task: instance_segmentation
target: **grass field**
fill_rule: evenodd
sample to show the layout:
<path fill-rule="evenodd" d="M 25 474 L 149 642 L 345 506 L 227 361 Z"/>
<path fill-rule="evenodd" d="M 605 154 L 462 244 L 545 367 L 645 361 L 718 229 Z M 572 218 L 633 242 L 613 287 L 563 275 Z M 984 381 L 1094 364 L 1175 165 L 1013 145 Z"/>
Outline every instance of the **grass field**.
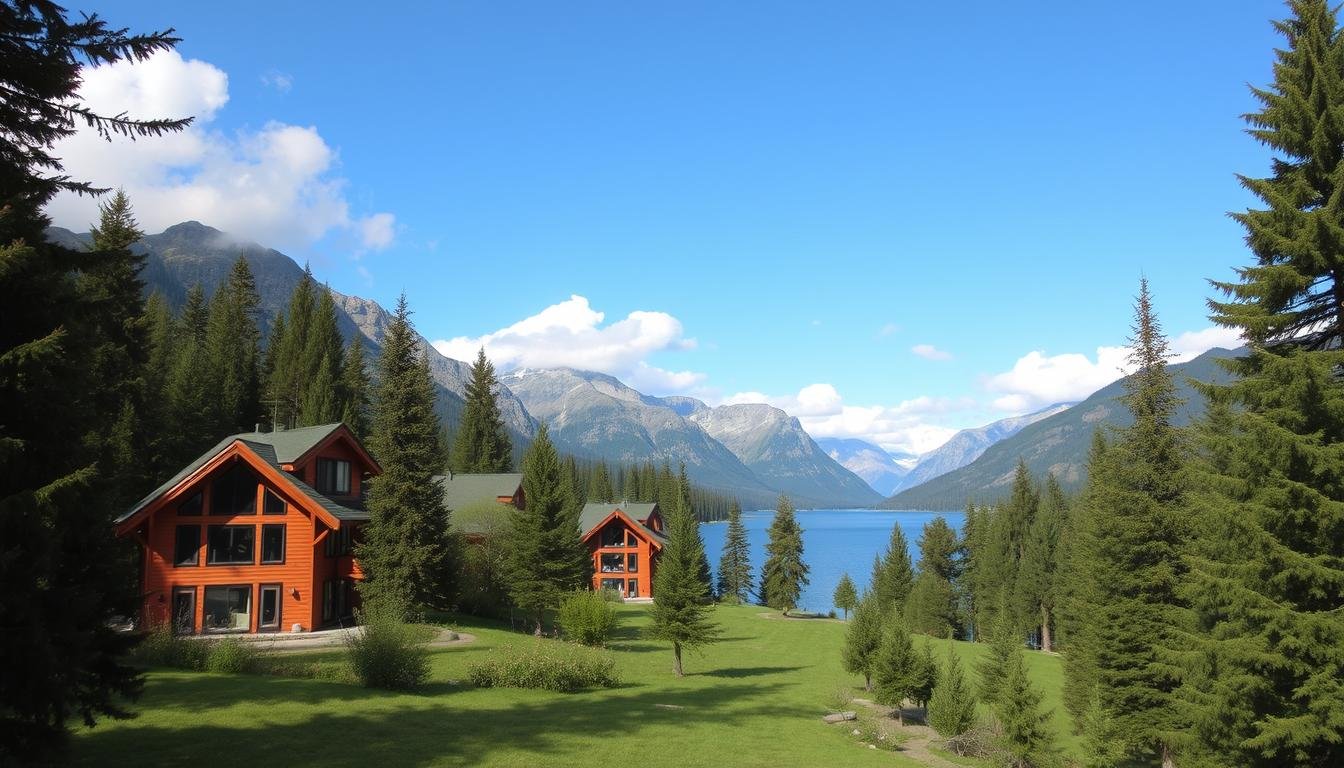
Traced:
<path fill-rule="evenodd" d="M 189 764 L 196 768 L 255 764 L 417 766 L 777 766 L 783 765 L 906 766 L 918 764 L 895 753 L 863 748 L 843 726 L 827 726 L 820 721 L 838 688 L 862 683 L 843 672 L 839 659 L 844 627 L 840 622 L 766 619 L 758 606 L 721 606 L 715 612 L 724 629 L 723 641 L 686 658 L 687 677 L 672 676 L 668 645 L 646 638 L 647 607 L 622 606 L 620 635 L 610 645 L 624 684 L 620 688 L 568 694 L 502 689 L 473 689 L 459 683 L 472 661 L 491 651 L 538 641 L 477 619 L 464 618 L 453 625 L 478 637 L 473 644 L 433 651 L 431 685 L 419 694 L 383 693 L 334 682 L 160 670 L 151 673 L 135 719 L 76 731 L 72 757 L 80 765 Z M 1059 704 L 1060 660 L 1032 652 L 1028 663 L 1055 713 L 1062 746 L 1066 723 Z M 955 642 L 955 649 L 970 662 L 983 649 Z M 935 641 L 939 655 L 946 652 L 946 641 Z"/>

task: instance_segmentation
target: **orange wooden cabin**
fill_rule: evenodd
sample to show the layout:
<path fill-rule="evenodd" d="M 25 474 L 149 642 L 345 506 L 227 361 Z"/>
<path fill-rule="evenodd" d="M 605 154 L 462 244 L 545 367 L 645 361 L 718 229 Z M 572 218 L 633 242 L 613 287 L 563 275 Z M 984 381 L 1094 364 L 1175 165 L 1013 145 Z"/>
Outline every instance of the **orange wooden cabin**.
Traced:
<path fill-rule="evenodd" d="M 593 589 L 613 589 L 626 598 L 653 598 L 653 581 L 658 559 L 667 540 L 663 532 L 663 521 L 657 503 L 621 503 L 617 504 L 593 503 L 586 504 L 580 515 L 581 535 L 592 556 L 594 569 Z"/>
<path fill-rule="evenodd" d="M 357 599 L 352 586 L 364 576 L 352 553 L 360 525 L 369 519 L 362 502 L 365 480 L 382 471 L 349 427 L 339 423 L 291 430 L 244 433 L 223 439 L 115 521 L 116 536 L 133 536 L 141 544 L 141 626 L 159 626 L 169 622 L 182 633 L 223 632 L 312 631 L 350 618 Z"/>

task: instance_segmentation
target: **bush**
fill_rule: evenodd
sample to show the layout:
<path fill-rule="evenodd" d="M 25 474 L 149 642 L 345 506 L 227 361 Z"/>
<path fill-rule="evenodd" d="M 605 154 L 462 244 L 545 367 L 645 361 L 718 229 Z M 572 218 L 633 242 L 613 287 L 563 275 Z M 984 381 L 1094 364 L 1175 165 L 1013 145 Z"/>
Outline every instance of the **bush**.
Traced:
<path fill-rule="evenodd" d="M 200 671 L 205 669 L 210 647 L 209 641 L 197 640 L 175 635 L 168 626 L 162 626 L 148 633 L 136 647 L 133 653 L 133 660 L 147 666 L 163 666 Z"/>
<path fill-rule="evenodd" d="M 873 745 L 880 750 L 898 751 L 908 738 L 891 719 L 883 717 L 876 717 L 865 712 L 860 714 L 853 730 L 859 732 L 855 735 L 861 742 Z"/>
<path fill-rule="evenodd" d="M 422 646 L 416 629 L 401 621 L 404 611 L 390 600 L 368 601 L 362 610 L 357 611 L 357 618 L 362 626 L 352 633 L 347 643 L 351 666 L 355 675 L 364 686 L 394 690 L 408 690 L 420 687 L 429 676 L 429 661 L 427 652 Z"/>
<path fill-rule="evenodd" d="M 493 651 L 490 657 L 471 666 L 468 671 L 468 680 L 477 687 L 503 687 L 537 689 L 566 692 L 595 687 L 615 687 L 618 683 L 614 661 L 610 655 L 601 651 L 586 649 L 570 644 L 542 641 L 536 641 L 523 648 L 507 648 Z"/>
<path fill-rule="evenodd" d="M 259 672 L 261 667 L 254 648 L 249 647 L 248 644 L 236 638 L 224 638 L 211 642 L 197 642 L 208 647 L 204 664 L 205 670 L 209 672 L 237 674 Z"/>
<path fill-rule="evenodd" d="M 603 588 L 599 593 L 604 601 L 610 603 L 623 603 L 624 599 L 620 591 L 609 588 Z"/>
<path fill-rule="evenodd" d="M 602 594 L 586 590 L 581 590 L 570 595 L 563 600 L 558 611 L 557 622 L 567 638 L 576 642 L 591 646 L 602 645 L 610 637 L 616 626 L 616 614 L 609 602 L 605 600 Z"/>

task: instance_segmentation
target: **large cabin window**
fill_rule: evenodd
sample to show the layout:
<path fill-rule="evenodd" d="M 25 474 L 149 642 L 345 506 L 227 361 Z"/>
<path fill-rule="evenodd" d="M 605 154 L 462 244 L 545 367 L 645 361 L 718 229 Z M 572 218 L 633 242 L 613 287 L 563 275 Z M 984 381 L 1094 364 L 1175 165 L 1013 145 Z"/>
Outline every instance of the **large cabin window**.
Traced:
<path fill-rule="evenodd" d="M 287 506 L 285 501 L 272 491 L 267 489 L 264 496 L 264 506 L 263 513 L 267 515 L 284 515 L 287 511 Z"/>
<path fill-rule="evenodd" d="M 204 630 L 209 631 L 248 631 L 251 627 L 251 585 L 240 585 L 238 586 L 207 586 L 204 590 Z"/>
<path fill-rule="evenodd" d="M 348 495 L 351 490 L 350 462 L 341 460 L 319 458 L 316 463 L 317 476 L 316 481 L 317 490 L 325 494 Z"/>
<path fill-rule="evenodd" d="M 241 526 L 211 525 L 208 529 L 208 542 L 207 563 L 211 565 L 230 564 L 252 564 L 254 560 L 255 527 L 250 525 Z"/>
<path fill-rule="evenodd" d="M 603 553 L 600 558 L 600 571 L 604 573 L 623 573 L 625 570 L 624 555 L 621 553 Z"/>
<path fill-rule="evenodd" d="M 177 514 L 180 516 L 198 516 L 202 514 L 203 504 L 203 494 L 198 490 L 181 503 L 178 507 Z"/>
<path fill-rule="evenodd" d="M 285 548 L 286 528 L 284 524 L 262 525 L 262 537 L 261 560 L 262 564 L 283 564 L 285 560 Z"/>
<path fill-rule="evenodd" d="M 621 525 L 614 523 L 604 528 L 602 534 L 602 539 L 601 543 L 602 547 L 622 547 L 626 546 L 626 529 Z"/>
<path fill-rule="evenodd" d="M 175 534 L 174 566 L 193 566 L 198 564 L 201 539 L 200 525 L 178 525 Z"/>
<path fill-rule="evenodd" d="M 216 478 L 212 484 L 211 507 L 211 515 L 250 515 L 256 513 L 258 480 L 255 474 L 243 462 L 235 462 L 232 466 Z"/>

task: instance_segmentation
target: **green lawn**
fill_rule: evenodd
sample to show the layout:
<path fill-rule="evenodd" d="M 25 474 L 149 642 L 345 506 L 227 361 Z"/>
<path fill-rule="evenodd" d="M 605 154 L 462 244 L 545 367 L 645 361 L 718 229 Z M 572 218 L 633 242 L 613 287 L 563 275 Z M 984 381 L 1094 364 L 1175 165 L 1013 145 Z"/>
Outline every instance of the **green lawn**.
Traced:
<path fill-rule="evenodd" d="M 432 684 L 421 694 L 382 693 L 340 683 L 252 676 L 215 675 L 168 670 L 151 672 L 137 719 L 78 730 L 73 741 L 73 758 L 82 765 L 190 764 L 195 767 L 247 765 L 260 762 L 290 765 L 657 766 L 914 765 L 896 754 L 861 747 L 842 726 L 826 726 L 820 719 L 837 688 L 858 682 L 843 672 L 838 659 L 844 628 L 840 622 L 766 619 L 763 608 L 722 606 L 715 611 L 724 628 L 724 641 L 686 659 L 687 677 L 673 677 L 669 646 L 646 638 L 647 608 L 623 605 L 620 636 L 611 644 L 624 684 L 621 688 L 570 694 L 501 689 L 474 689 L 458 684 L 470 663 L 488 651 L 537 641 L 479 620 L 465 619 L 454 626 L 479 638 L 470 645 L 433 652 Z M 1048 691 L 1047 702 L 1058 709 L 1060 674 L 1058 659 L 1031 653 L 1031 667 Z M 972 658 L 982 649 L 957 642 L 958 651 Z"/>

